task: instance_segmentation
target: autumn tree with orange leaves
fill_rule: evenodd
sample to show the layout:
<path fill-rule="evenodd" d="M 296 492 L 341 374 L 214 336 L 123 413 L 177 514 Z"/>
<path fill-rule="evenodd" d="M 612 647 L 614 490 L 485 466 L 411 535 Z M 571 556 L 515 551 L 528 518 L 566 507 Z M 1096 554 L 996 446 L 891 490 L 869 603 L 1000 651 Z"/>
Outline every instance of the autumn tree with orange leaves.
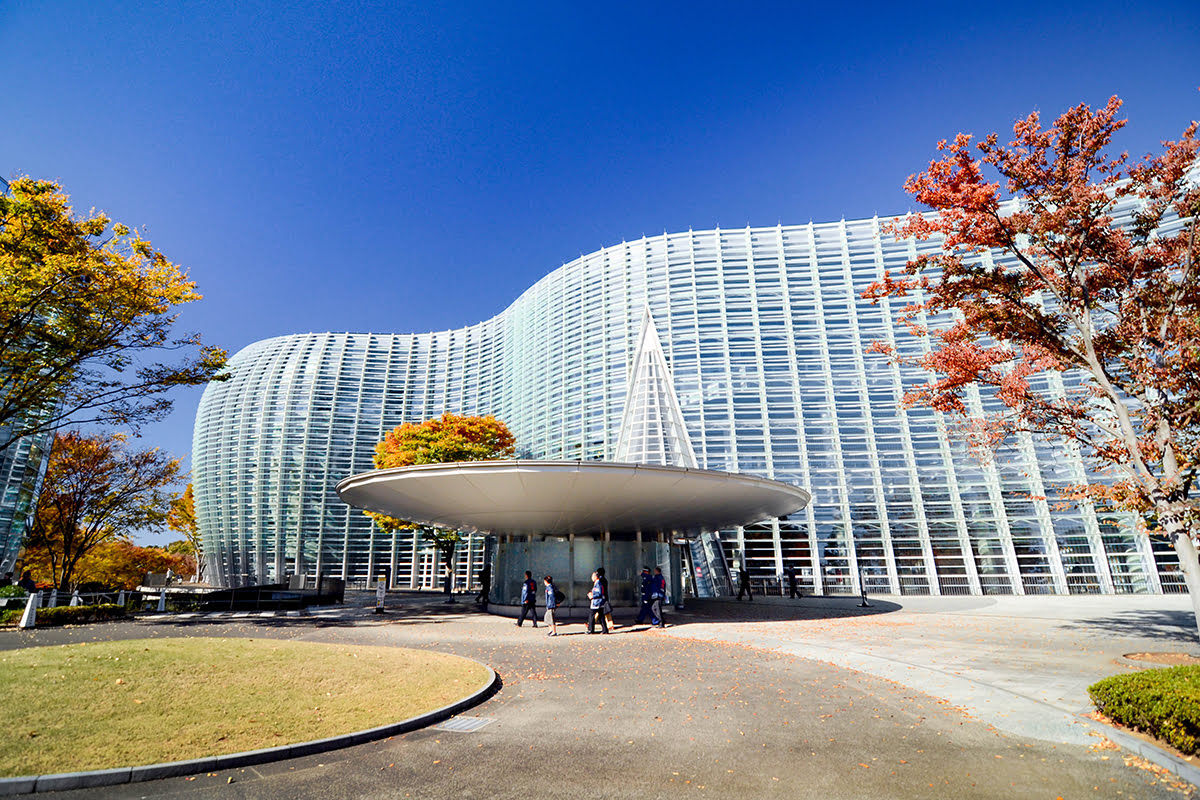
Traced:
<path fill-rule="evenodd" d="M 906 183 L 906 190 L 936 213 L 909 216 L 891 227 L 898 238 L 940 239 L 941 251 L 912 260 L 903 276 L 887 275 L 864 293 L 865 298 L 909 298 L 903 317 L 914 334 L 929 338 L 930 350 L 916 362 L 936 376 L 904 399 L 962 418 L 972 444 L 989 453 L 1023 431 L 1073 443 L 1097 468 L 1099 480 L 1086 486 L 1064 487 L 1066 497 L 1139 512 L 1146 530 L 1167 535 L 1173 542 L 1196 608 L 1200 611 L 1200 569 L 1195 542 L 1200 514 L 1195 488 L 1200 452 L 1200 295 L 1197 219 L 1200 214 L 1197 123 L 1192 121 L 1177 141 L 1163 142 L 1163 152 L 1134 161 L 1108 148 L 1125 121 L 1117 117 L 1122 102 L 1114 96 L 1103 108 L 1073 107 L 1044 129 L 1036 112 L 1015 123 L 1013 140 L 1005 144 L 994 133 L 975 143 L 965 133 L 937 146 L 944 155 Z M 965 397 L 972 386 L 995 399 L 984 418 L 972 415 Z M 949 311 L 956 322 L 932 331 L 921 321 Z M 1134 205 L 1131 221 L 1119 222 L 1118 206 Z"/>
<path fill-rule="evenodd" d="M 404 423 L 386 434 L 384 440 L 376 445 L 373 462 L 380 469 L 439 463 L 477 461 L 510 458 L 515 454 L 515 439 L 505 424 L 493 416 L 468 416 L 445 413 L 441 416 L 418 424 Z M 439 552 L 445 572 L 444 593 L 451 594 L 454 553 L 463 536 L 457 531 L 421 528 L 423 538 Z M 373 512 L 365 512 L 385 531 L 411 530 L 421 526 Z"/>
<path fill-rule="evenodd" d="M 58 434 L 53 444 L 32 524 L 24 544 L 29 553 L 39 553 L 47 568 L 41 577 L 47 578 L 62 591 L 69 591 L 76 582 L 75 574 L 83 559 L 98 547 L 112 541 L 129 540 L 136 531 L 156 527 L 166 521 L 173 488 L 181 478 L 180 461 L 156 449 L 139 450 L 130 446 L 123 434 L 90 435 L 72 431 Z"/>

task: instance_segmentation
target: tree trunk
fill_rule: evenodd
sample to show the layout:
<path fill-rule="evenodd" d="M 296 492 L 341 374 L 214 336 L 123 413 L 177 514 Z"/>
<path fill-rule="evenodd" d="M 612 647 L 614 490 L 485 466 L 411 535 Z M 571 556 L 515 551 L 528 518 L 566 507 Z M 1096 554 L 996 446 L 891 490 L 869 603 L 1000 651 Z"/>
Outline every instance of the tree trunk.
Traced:
<path fill-rule="evenodd" d="M 1165 531 L 1170 537 L 1174 545 L 1187 588 L 1190 594 L 1197 627 L 1196 633 L 1200 638 L 1200 557 L 1191 536 L 1191 531 L 1187 528 L 1182 510 L 1173 503 L 1165 502 L 1158 504 L 1159 516 Z"/>

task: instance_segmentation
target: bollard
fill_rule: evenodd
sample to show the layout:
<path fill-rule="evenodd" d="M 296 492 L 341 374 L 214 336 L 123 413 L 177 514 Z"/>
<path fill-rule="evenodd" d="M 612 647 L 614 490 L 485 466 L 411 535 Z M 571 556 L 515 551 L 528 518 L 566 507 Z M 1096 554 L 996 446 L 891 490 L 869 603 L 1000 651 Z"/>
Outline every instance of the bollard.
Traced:
<path fill-rule="evenodd" d="M 165 596 L 166 598 L 165 587 L 160 593 L 157 606 L 157 612 L 165 612 L 166 609 L 165 604 Z"/>
<path fill-rule="evenodd" d="M 78 590 L 75 590 L 70 601 L 69 606 L 76 607 L 82 605 L 82 602 Z"/>
<path fill-rule="evenodd" d="M 46 607 L 50 608 L 57 607 L 58 603 L 58 592 L 57 587 L 51 590 L 48 603 L 47 602 Z"/>
<path fill-rule="evenodd" d="M 386 613 L 384 608 L 387 583 L 387 576 L 381 575 L 377 581 L 376 600 L 376 607 L 374 613 L 379 614 Z"/>
<path fill-rule="evenodd" d="M 121 589 L 118 595 L 117 601 L 117 605 L 124 607 L 126 606 L 126 593 L 124 589 Z"/>
<path fill-rule="evenodd" d="M 867 608 L 872 606 L 867 599 L 867 592 L 866 585 L 861 566 L 859 568 L 859 573 L 861 596 L 861 601 L 859 605 L 860 608 Z"/>
<path fill-rule="evenodd" d="M 29 596 L 26 607 L 18 626 L 21 629 L 32 629 L 36 627 L 36 613 L 38 606 L 39 596 L 39 592 L 32 592 Z"/>

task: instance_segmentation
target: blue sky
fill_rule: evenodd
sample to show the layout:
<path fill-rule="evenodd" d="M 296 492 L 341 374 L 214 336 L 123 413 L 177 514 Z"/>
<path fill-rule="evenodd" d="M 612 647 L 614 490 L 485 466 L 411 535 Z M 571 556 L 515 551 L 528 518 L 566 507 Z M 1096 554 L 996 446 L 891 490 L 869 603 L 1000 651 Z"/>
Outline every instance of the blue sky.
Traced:
<path fill-rule="evenodd" d="M 495 315 L 540 277 L 584 252 L 666 230 L 823 221 L 902 212 L 911 207 L 901 184 L 930 161 L 936 142 L 960 132 L 1010 132 L 1013 119 L 1039 109 L 1047 120 L 1079 101 L 1097 105 L 1118 93 L 1130 120 L 1120 146 L 1143 154 L 1200 116 L 1200 5 L 1194 2 L 993 4 L 605 3 L 578 10 L 568 3 L 95 2 L 8 0 L 0 5 L 0 174 L 58 178 L 81 209 L 96 207 L 146 230 L 155 245 L 188 270 L 206 299 L 185 311 L 180 325 L 232 351 L 273 334 L 331 330 L 407 332 L 461 327 Z M 173 417 L 147 431 L 145 442 L 186 455 L 199 390 L 180 393 Z"/>

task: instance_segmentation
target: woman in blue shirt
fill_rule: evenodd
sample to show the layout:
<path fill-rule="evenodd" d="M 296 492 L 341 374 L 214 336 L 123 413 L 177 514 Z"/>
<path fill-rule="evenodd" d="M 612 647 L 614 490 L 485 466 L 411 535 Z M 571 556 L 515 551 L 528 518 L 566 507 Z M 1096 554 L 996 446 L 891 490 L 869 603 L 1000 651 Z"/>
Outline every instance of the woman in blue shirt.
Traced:
<path fill-rule="evenodd" d="M 558 603 L 557 596 L 557 590 L 550 575 L 544 576 L 545 594 L 545 603 L 546 609 L 544 619 L 545 622 L 551 629 L 547 636 L 558 636 L 556 625 L 555 612 Z"/>
<path fill-rule="evenodd" d="M 590 612 L 587 625 L 587 634 L 595 633 L 594 627 L 598 619 L 604 635 L 609 633 L 604 613 L 604 590 L 597 573 L 592 572 L 593 587 L 590 594 Z"/>

